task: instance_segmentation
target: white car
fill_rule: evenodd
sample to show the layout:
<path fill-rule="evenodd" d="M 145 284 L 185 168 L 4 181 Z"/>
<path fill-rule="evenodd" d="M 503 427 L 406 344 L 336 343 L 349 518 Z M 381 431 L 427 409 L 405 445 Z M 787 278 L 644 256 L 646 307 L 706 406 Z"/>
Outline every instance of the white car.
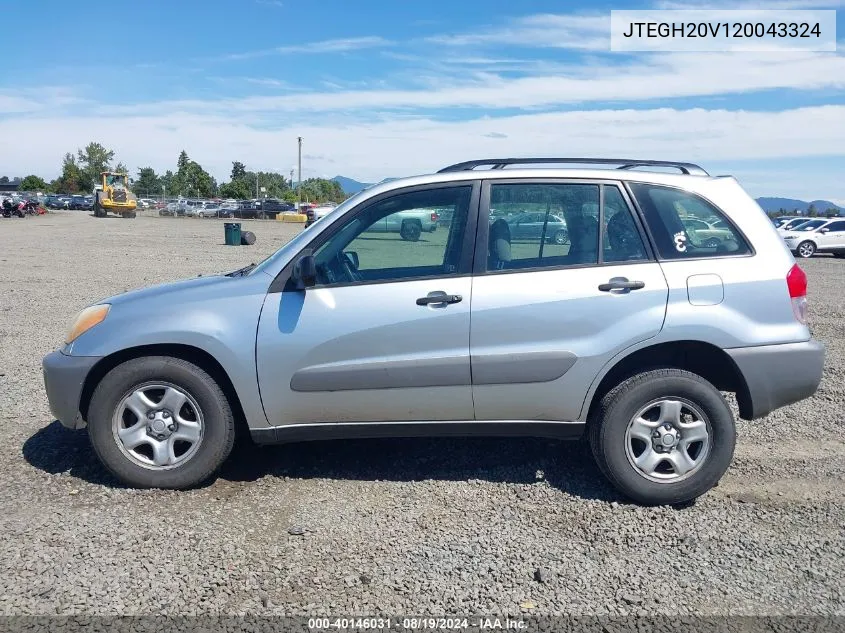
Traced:
<path fill-rule="evenodd" d="M 783 236 L 785 242 L 791 251 L 801 258 L 810 258 L 817 252 L 829 252 L 840 258 L 845 257 L 845 218 L 833 219 L 815 219 L 804 223 L 791 231 L 786 232 Z"/>
<path fill-rule="evenodd" d="M 792 231 L 796 230 L 800 226 L 808 222 L 813 220 L 813 218 L 803 217 L 799 217 L 788 220 L 782 223 L 777 226 L 777 230 L 782 234 Z"/>

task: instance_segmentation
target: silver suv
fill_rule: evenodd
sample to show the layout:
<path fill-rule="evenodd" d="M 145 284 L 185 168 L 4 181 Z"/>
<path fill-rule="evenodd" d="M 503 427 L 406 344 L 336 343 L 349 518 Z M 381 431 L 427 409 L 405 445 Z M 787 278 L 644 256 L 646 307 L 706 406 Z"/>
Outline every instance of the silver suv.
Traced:
<path fill-rule="evenodd" d="M 807 278 L 765 214 L 732 177 L 712 177 L 696 165 L 655 161 L 543 158 L 472 161 L 448 167 L 435 174 L 382 183 L 353 196 L 258 265 L 118 295 L 82 310 L 61 349 L 43 358 L 44 379 L 53 413 L 68 428 L 87 427 L 97 455 L 116 476 L 132 486 L 186 488 L 209 478 L 229 455 L 239 424 L 259 443 L 376 436 L 483 435 L 577 438 L 586 433 L 600 469 L 622 493 L 643 504 L 671 504 L 689 501 L 715 486 L 731 462 L 736 437 L 733 414 L 721 392 L 735 393 L 740 417 L 751 420 L 814 394 L 822 376 L 824 349 L 807 328 Z M 394 233 L 372 234 L 373 225 L 419 209 L 443 209 L 441 229 L 410 241 Z M 511 219 L 529 212 L 546 218 L 538 232 L 514 235 Z M 547 239 L 565 221 L 567 240 Z M 526 163 L 557 166 L 525 168 Z"/>

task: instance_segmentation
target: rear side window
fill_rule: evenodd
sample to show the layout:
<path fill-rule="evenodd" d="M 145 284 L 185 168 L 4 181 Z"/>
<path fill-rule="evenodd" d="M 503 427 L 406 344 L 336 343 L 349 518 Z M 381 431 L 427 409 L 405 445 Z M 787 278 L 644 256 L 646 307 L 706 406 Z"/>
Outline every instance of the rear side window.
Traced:
<path fill-rule="evenodd" d="M 631 183 L 630 187 L 644 215 L 661 257 L 665 259 L 676 259 L 748 254 L 752 250 L 739 232 L 714 205 L 694 194 L 667 187 L 642 183 Z"/>

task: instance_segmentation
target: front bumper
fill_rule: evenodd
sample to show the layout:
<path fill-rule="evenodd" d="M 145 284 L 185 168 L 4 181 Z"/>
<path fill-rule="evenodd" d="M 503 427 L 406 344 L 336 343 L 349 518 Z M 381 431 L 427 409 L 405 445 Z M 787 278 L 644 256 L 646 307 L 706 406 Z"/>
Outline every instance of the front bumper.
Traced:
<path fill-rule="evenodd" d="M 799 401 L 812 396 L 816 391 L 821 381 L 823 370 L 825 349 L 822 343 L 812 338 L 805 342 L 729 349 L 725 350 L 735 362 L 746 382 L 750 403 L 739 402 L 745 419 L 756 419 L 762 417 L 776 409 Z"/>
<path fill-rule="evenodd" d="M 86 425 L 79 411 L 80 399 L 85 381 L 92 368 L 99 361 L 101 357 L 81 356 L 70 356 L 58 350 L 44 357 L 42 363 L 44 382 L 51 411 L 61 423 L 65 427 L 72 429 L 82 428 Z"/>

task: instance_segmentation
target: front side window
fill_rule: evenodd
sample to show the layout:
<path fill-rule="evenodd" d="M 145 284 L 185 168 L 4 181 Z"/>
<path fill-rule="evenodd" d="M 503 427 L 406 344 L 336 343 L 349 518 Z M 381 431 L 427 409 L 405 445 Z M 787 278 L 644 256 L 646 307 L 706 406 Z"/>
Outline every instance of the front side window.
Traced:
<path fill-rule="evenodd" d="M 668 259 L 675 259 L 750 254 L 750 248 L 744 238 L 716 207 L 694 194 L 668 187 L 643 183 L 631 183 L 630 187 L 643 212 L 661 257 Z"/>
<path fill-rule="evenodd" d="M 361 283 L 454 275 L 458 273 L 472 190 L 471 185 L 445 188 L 437 188 L 393 195 L 372 204 L 347 221 L 316 250 L 317 285 Z M 441 222 L 441 213 L 449 218 L 448 222 Z"/>

